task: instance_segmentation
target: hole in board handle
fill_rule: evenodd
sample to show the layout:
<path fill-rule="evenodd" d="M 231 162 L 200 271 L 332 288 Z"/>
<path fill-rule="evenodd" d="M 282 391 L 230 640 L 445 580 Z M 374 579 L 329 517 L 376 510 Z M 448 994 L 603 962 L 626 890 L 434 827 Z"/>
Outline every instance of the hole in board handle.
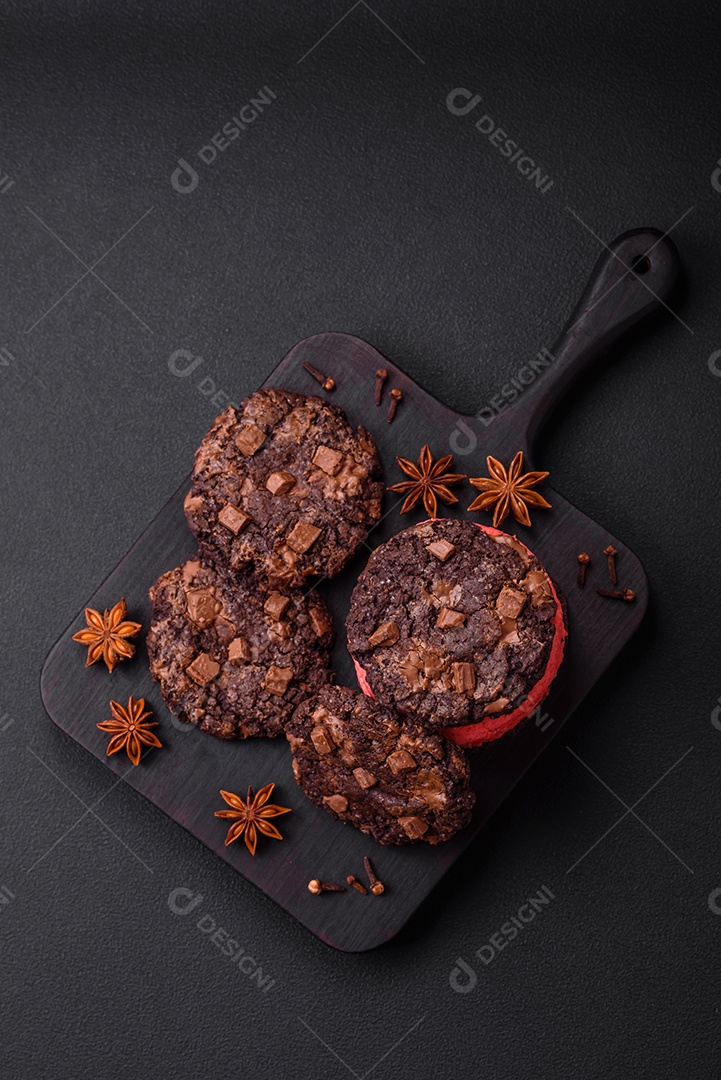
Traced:
<path fill-rule="evenodd" d="M 638 275 L 642 275 L 648 272 L 651 267 L 650 261 L 646 255 L 639 255 L 634 258 L 631 263 L 631 270 Z"/>

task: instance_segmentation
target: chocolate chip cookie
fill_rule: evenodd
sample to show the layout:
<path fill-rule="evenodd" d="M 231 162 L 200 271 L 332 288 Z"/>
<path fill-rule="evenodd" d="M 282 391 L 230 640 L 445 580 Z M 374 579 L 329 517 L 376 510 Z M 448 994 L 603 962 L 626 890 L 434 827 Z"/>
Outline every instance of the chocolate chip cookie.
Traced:
<path fill-rule="evenodd" d="M 463 745 L 472 746 L 504 734 L 532 712 L 543 699 L 561 663 L 566 635 L 562 606 L 553 583 L 537 558 L 516 538 L 494 529 L 459 520 L 442 519 L 425 522 L 399 533 L 374 551 L 354 590 L 347 625 L 349 646 L 362 689 L 402 712 L 409 713 Z"/>
<path fill-rule="evenodd" d="M 194 724 L 220 738 L 243 739 L 252 736 L 280 736 L 283 732 L 283 724 L 303 698 L 318 691 L 329 677 L 327 665 L 334 632 L 330 613 L 316 594 L 305 597 L 299 590 L 277 589 L 264 584 L 252 570 L 229 574 L 199 556 L 160 577 L 149 590 L 154 612 L 147 641 L 151 675 L 158 682 L 165 704 L 180 720 Z"/>
<path fill-rule="evenodd" d="M 296 779 L 310 800 L 334 817 L 351 824 L 383 844 L 403 844 L 418 840 L 434 844 L 446 840 L 469 822 L 476 797 L 470 786 L 468 761 L 462 750 L 410 717 L 405 717 L 350 689 L 328 685 L 300 705 L 286 724 L 286 733 L 293 755 L 293 768 Z"/>
<path fill-rule="evenodd" d="M 261 389 L 244 400 L 238 409 L 230 406 L 215 420 L 196 453 L 192 487 L 185 501 L 186 519 L 202 550 L 217 562 L 236 570 L 251 563 L 277 585 L 300 585 L 309 575 L 333 576 L 342 568 L 380 518 L 382 491 L 380 462 L 374 442 L 364 427 L 353 428 L 339 408 L 315 396 L 304 396 L 277 389 Z"/>

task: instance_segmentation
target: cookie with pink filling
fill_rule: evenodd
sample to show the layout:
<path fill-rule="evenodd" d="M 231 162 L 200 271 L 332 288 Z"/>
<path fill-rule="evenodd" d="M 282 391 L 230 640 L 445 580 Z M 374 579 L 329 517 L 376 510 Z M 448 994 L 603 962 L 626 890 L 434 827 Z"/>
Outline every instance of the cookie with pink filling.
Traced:
<path fill-rule="evenodd" d="M 410 714 L 463 746 L 475 746 L 504 734 L 532 712 L 545 697 L 561 663 L 567 634 L 562 606 L 556 588 L 539 560 L 515 537 L 467 521 L 442 519 L 424 522 L 398 534 L 374 551 L 354 590 L 347 624 L 348 642 L 362 690 L 403 713 Z"/>

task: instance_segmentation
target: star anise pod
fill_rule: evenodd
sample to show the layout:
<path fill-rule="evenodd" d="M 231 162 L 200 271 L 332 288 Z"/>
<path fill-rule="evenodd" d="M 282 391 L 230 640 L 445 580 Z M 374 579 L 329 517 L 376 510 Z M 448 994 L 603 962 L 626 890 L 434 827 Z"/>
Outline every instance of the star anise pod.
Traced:
<path fill-rule="evenodd" d="M 220 794 L 224 800 L 232 809 L 214 812 L 216 817 L 236 820 L 235 824 L 231 825 L 225 840 L 226 847 L 245 833 L 245 843 L 251 855 L 255 854 L 258 837 L 258 833 L 281 840 L 282 836 L 278 829 L 270 823 L 267 819 L 291 812 L 291 808 L 267 803 L 275 787 L 275 783 L 270 783 L 259 790 L 255 797 L 249 785 L 246 802 L 236 794 L 221 790 Z"/>
<path fill-rule="evenodd" d="M 106 751 L 109 756 L 125 748 L 133 765 L 138 766 L 144 746 L 162 747 L 162 743 L 150 729 L 158 726 L 157 722 L 147 722 L 146 718 L 152 715 L 151 711 L 145 711 L 144 697 L 136 701 L 131 695 L 125 707 L 114 701 L 109 702 L 113 718 L 97 724 L 98 729 L 113 734 Z"/>
<path fill-rule="evenodd" d="M 388 491 L 407 495 L 400 512 L 404 514 L 414 508 L 422 497 L 425 510 L 433 518 L 437 517 L 437 500 L 440 499 L 446 506 L 458 502 L 457 497 L 449 490 L 450 486 L 456 485 L 465 479 L 466 475 L 445 472 L 452 462 L 452 455 L 443 456 L 434 464 L 428 443 L 421 449 L 417 464 L 398 456 L 396 461 L 404 473 L 412 479 L 388 487 Z"/>
<path fill-rule="evenodd" d="M 527 507 L 551 508 L 551 504 L 532 489 L 550 474 L 545 471 L 535 471 L 522 474 L 524 452 L 518 451 L 507 471 L 499 460 L 491 456 L 486 457 L 490 478 L 469 478 L 469 483 L 482 492 L 468 508 L 469 511 L 488 510 L 494 506 L 493 527 L 498 527 L 511 512 L 520 524 L 531 526 L 531 521 Z"/>
<path fill-rule="evenodd" d="M 127 639 L 136 635 L 141 628 L 141 624 L 126 620 L 127 608 L 124 597 L 110 609 L 106 608 L 103 614 L 92 608 L 85 608 L 87 627 L 75 634 L 72 639 L 88 647 L 86 668 L 102 658 L 105 662 L 108 669 L 111 673 L 120 660 L 134 656 L 135 647 Z"/>

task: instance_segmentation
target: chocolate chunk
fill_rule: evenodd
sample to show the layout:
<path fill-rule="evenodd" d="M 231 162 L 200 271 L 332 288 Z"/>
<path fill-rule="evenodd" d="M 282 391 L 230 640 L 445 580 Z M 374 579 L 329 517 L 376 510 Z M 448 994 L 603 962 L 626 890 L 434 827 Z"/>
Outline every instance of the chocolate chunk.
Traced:
<path fill-rule="evenodd" d="M 474 800 L 466 754 L 438 734 L 432 734 L 411 716 L 403 716 L 356 692 L 329 684 L 318 694 L 301 703 L 286 726 L 286 734 L 293 757 L 293 772 L 304 793 L 314 804 L 384 844 L 405 844 L 418 840 L 433 844 L 449 838 L 469 821 Z"/>
<path fill-rule="evenodd" d="M 182 580 L 185 585 L 187 585 L 194 581 L 201 567 L 201 563 L 200 560 L 188 560 L 182 568 Z"/>
<path fill-rule="evenodd" d="M 443 606 L 452 608 L 460 601 L 463 591 L 461 585 L 443 581 L 437 581 L 432 584 L 430 596 L 431 602 L 436 601 Z"/>
<path fill-rule="evenodd" d="M 314 607 L 310 609 L 309 617 L 312 628 L 317 637 L 322 637 L 333 631 L 332 619 L 326 609 L 318 607 Z"/>
<path fill-rule="evenodd" d="M 284 615 L 290 604 L 290 598 L 276 591 L 272 591 L 265 602 L 264 607 L 265 613 L 274 619 L 278 620 Z"/>
<path fill-rule="evenodd" d="M 312 460 L 315 465 L 331 477 L 335 476 L 339 471 L 342 465 L 344 455 L 339 451 L 327 446 L 319 445 Z"/>
<path fill-rule="evenodd" d="M 309 522 L 301 520 L 297 522 L 287 537 L 288 546 L 299 554 L 303 554 L 308 551 L 320 535 L 322 530 Z"/>
<path fill-rule="evenodd" d="M 368 789 L 374 786 L 377 782 L 377 778 L 367 770 L 361 767 L 353 769 L 353 775 L 360 786 L 364 789 Z"/>
<path fill-rule="evenodd" d="M 218 615 L 214 624 L 214 629 L 219 641 L 223 645 L 228 645 L 236 635 L 237 629 L 235 624 L 221 615 Z"/>
<path fill-rule="evenodd" d="M 500 616 L 505 618 L 516 619 L 520 613 L 526 601 L 526 594 L 522 591 L 505 585 L 501 590 L 495 604 L 497 612 Z"/>
<path fill-rule="evenodd" d="M 339 750 L 339 757 L 346 766 L 352 769 L 356 764 L 356 757 L 352 745 L 349 740 L 342 740 L 338 748 Z"/>
<path fill-rule="evenodd" d="M 374 647 L 381 645 L 391 645 L 398 641 L 400 634 L 399 628 L 395 622 L 390 621 L 382 624 L 371 634 L 368 640 L 369 644 Z"/>
<path fill-rule="evenodd" d="M 518 644 L 521 640 L 517 627 L 517 623 L 516 619 L 510 618 L 502 618 L 502 633 L 499 639 L 499 645 L 510 644 Z"/>
<path fill-rule="evenodd" d="M 324 796 L 323 799 L 327 806 L 333 811 L 337 813 L 342 813 L 347 810 L 349 804 L 347 798 L 342 795 L 336 794 L 329 796 Z"/>
<path fill-rule="evenodd" d="M 218 521 L 236 535 L 238 535 L 248 523 L 251 520 L 249 516 L 230 503 L 226 503 L 218 515 Z"/>
<path fill-rule="evenodd" d="M 262 445 L 266 439 L 266 435 L 260 428 L 253 424 L 249 423 L 242 426 L 235 438 L 235 444 L 242 454 L 247 457 L 253 456 Z"/>
<path fill-rule="evenodd" d="M 212 624 L 221 608 L 221 604 L 208 590 L 194 590 L 187 593 L 187 609 L 189 618 L 201 629 L 205 629 Z"/>
<path fill-rule="evenodd" d="M 186 673 L 200 686 L 205 686 L 217 676 L 220 670 L 220 666 L 208 653 L 199 653 L 192 662 L 186 669 Z"/>
<path fill-rule="evenodd" d="M 392 753 L 386 758 L 386 762 L 394 774 L 410 769 L 416 768 L 416 761 L 407 751 L 400 749 Z"/>
<path fill-rule="evenodd" d="M 400 664 L 398 669 L 400 674 L 404 677 L 412 689 L 417 689 L 422 685 L 422 681 L 420 677 L 420 668 L 409 659 L 404 661 Z"/>
<path fill-rule="evenodd" d="M 426 546 L 426 550 L 437 558 L 442 562 L 446 562 L 449 557 L 453 554 L 456 549 L 455 545 L 445 540 L 437 540 Z"/>
<path fill-rule="evenodd" d="M 266 673 L 264 684 L 266 690 L 271 693 L 280 696 L 284 695 L 293 676 L 294 672 L 292 668 L 287 668 L 271 665 L 268 669 Z"/>
<path fill-rule="evenodd" d="M 505 697 L 499 697 L 494 701 L 485 706 L 484 711 L 486 715 L 492 715 L 503 711 L 509 703 L 509 699 Z"/>
<path fill-rule="evenodd" d="M 324 726 L 318 725 L 311 730 L 310 734 L 310 738 L 316 750 L 319 754 L 324 755 L 331 753 L 334 748 L 334 744 L 329 732 Z"/>
<path fill-rule="evenodd" d="M 475 668 L 473 664 L 469 662 L 454 662 L 452 665 L 453 681 L 455 689 L 459 692 L 466 693 L 471 692 L 475 689 L 476 675 Z"/>
<path fill-rule="evenodd" d="M 412 790 L 429 808 L 440 810 L 444 808 L 448 797 L 442 780 L 438 773 L 426 772 L 413 778 Z"/>
<path fill-rule="evenodd" d="M 429 826 L 427 822 L 417 816 L 399 818 L 399 823 L 409 837 L 413 840 L 418 839 L 424 835 L 428 830 Z"/>
<path fill-rule="evenodd" d="M 252 650 L 248 641 L 243 636 L 238 636 L 229 643 L 228 650 L 228 658 L 231 663 L 235 664 L 248 663 L 252 658 Z"/>
<path fill-rule="evenodd" d="M 270 474 L 266 481 L 266 489 L 272 494 L 278 496 L 287 494 L 296 484 L 296 479 L 292 474 L 286 471 L 280 471 Z"/>
<path fill-rule="evenodd" d="M 546 604 L 553 603 L 553 598 L 551 589 L 547 574 L 542 570 L 531 570 L 520 583 L 521 588 L 525 589 L 530 594 L 532 606 L 535 608 Z"/>
<path fill-rule="evenodd" d="M 192 490 L 185 496 L 184 503 L 184 511 L 187 515 L 196 513 L 202 511 L 203 504 L 203 500 L 201 496 L 193 493 Z"/>
<path fill-rule="evenodd" d="M 466 619 L 466 614 L 450 608 L 442 608 L 436 621 L 436 625 L 442 629 L 456 628 L 464 626 Z"/>
<path fill-rule="evenodd" d="M 423 672 L 427 679 L 432 680 L 437 680 L 441 675 L 443 671 L 444 665 L 442 658 L 436 653 L 429 653 L 425 655 L 423 662 Z"/>

